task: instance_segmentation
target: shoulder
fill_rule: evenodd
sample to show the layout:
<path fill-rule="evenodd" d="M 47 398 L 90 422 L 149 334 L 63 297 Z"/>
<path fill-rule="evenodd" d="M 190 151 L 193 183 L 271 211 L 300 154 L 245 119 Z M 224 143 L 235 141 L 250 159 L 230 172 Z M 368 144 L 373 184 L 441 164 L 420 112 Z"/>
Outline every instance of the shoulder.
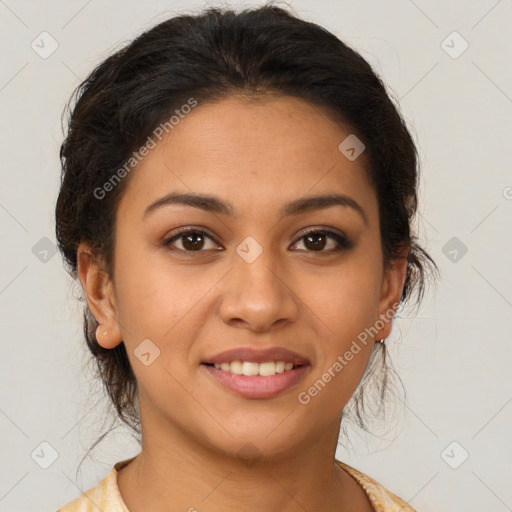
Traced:
<path fill-rule="evenodd" d="M 117 483 L 117 471 L 133 459 L 127 459 L 116 464 L 107 476 L 103 479 L 94 487 L 83 493 L 77 498 L 57 510 L 57 512 L 98 512 L 99 509 L 103 512 L 129 512 L 121 497 Z"/>
<path fill-rule="evenodd" d="M 345 464 L 337 460 L 335 461 L 356 480 L 365 491 L 376 512 L 417 512 L 412 507 L 407 504 L 404 500 L 387 490 L 380 484 L 368 476 Z"/>

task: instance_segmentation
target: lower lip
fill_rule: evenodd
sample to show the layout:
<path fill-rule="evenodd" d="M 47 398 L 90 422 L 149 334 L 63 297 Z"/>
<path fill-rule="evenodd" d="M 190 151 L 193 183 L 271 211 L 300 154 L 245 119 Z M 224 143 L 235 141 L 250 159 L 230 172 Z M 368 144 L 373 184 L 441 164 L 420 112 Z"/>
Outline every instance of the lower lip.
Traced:
<path fill-rule="evenodd" d="M 295 369 L 271 376 L 252 376 L 238 375 L 215 368 L 215 367 L 202 364 L 201 366 L 218 382 L 227 388 L 241 396 L 248 398 L 257 399 L 272 398 L 282 393 L 297 384 L 304 375 L 309 366 L 302 366 Z"/>

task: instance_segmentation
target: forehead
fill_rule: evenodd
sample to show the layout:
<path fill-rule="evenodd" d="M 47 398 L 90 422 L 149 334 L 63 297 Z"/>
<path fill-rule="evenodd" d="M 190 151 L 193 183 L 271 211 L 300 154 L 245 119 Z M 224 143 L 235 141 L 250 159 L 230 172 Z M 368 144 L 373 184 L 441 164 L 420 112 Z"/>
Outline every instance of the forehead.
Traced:
<path fill-rule="evenodd" d="M 285 96 L 253 99 L 242 97 L 231 97 L 212 103 L 199 104 L 186 115 L 182 115 L 169 134 L 150 151 L 132 172 L 119 208 L 142 209 L 159 197 L 174 190 L 185 192 L 202 192 L 226 198 L 237 209 L 257 210 L 273 204 L 277 206 L 301 196 L 336 192 L 358 196 L 358 202 L 370 203 L 375 201 L 374 192 L 366 176 L 364 154 L 353 162 L 346 158 L 337 147 L 350 133 L 350 129 L 335 121 L 322 109 L 297 98 Z"/>

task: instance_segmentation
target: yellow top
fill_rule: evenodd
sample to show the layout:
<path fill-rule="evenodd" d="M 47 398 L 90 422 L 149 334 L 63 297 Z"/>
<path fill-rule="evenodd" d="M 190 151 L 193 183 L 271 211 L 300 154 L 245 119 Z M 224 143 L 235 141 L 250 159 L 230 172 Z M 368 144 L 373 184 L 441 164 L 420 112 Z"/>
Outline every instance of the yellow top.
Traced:
<path fill-rule="evenodd" d="M 117 472 L 134 458 L 132 458 L 116 463 L 110 473 L 93 488 L 84 493 L 79 497 L 58 510 L 57 512 L 129 512 L 129 511 L 121 496 L 117 483 Z M 371 478 L 351 467 L 337 460 L 335 461 L 352 476 L 360 485 L 367 495 L 375 511 L 376 512 L 417 512 L 400 498 L 387 490 L 382 486 Z"/>

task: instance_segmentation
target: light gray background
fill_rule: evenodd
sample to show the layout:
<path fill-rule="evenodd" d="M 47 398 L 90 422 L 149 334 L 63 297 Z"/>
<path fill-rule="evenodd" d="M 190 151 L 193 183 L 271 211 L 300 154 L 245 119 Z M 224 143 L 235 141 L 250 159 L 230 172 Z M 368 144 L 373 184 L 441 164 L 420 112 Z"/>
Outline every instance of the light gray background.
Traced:
<path fill-rule="evenodd" d="M 338 1 L 292 1 L 293 8 L 303 17 L 321 24 L 361 52 L 384 77 L 419 142 L 422 163 L 421 214 L 417 228 L 443 273 L 436 295 L 430 292 L 415 319 L 397 321 L 390 348 L 408 395 L 398 430 L 382 439 L 352 431 L 350 451 L 340 448 L 337 457 L 372 476 L 423 512 L 512 510 L 510 421 L 512 417 L 511 348 L 512 268 L 510 264 L 512 201 L 511 149 L 512 59 L 510 28 L 512 9 L 511 0 L 453 1 L 442 0 Z M 118 428 L 87 457 L 77 475 L 76 468 L 93 441 L 107 429 L 106 413 L 101 391 L 85 366 L 87 355 L 81 335 L 81 309 L 58 254 L 53 256 L 46 237 L 54 244 L 53 210 L 59 183 L 58 147 L 62 141 L 61 112 L 72 91 L 98 63 L 128 39 L 178 11 L 203 7 L 205 2 L 72 0 L 68 2 L 0 0 L 2 59 L 0 102 L 2 111 L 0 212 L 2 249 L 0 292 L 2 339 L 0 415 L 0 510 L 10 512 L 54 510 L 94 485 L 109 472 L 113 464 L 138 452 L 126 429 Z M 48 49 L 38 35 L 45 30 L 58 42 L 58 49 L 45 60 L 31 48 L 32 40 Z M 50 461 L 53 452 L 42 441 L 53 446 L 59 456 L 47 470 L 39 466 Z M 455 59 L 465 43 L 457 36 L 446 37 L 456 30 L 470 47 Z M 230 6 L 258 4 L 232 2 Z"/>

